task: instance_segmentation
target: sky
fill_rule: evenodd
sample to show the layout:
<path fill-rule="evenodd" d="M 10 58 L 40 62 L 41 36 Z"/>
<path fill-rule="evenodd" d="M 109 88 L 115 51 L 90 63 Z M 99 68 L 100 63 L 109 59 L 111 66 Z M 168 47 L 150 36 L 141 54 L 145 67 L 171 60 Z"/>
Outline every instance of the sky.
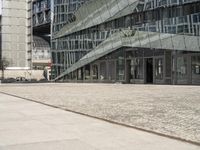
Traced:
<path fill-rule="evenodd" d="M 0 16 L 2 12 L 1 9 L 2 8 L 1 5 L 2 6 L 1 2 L 2 4 L 1 0 L 0 0 Z"/>

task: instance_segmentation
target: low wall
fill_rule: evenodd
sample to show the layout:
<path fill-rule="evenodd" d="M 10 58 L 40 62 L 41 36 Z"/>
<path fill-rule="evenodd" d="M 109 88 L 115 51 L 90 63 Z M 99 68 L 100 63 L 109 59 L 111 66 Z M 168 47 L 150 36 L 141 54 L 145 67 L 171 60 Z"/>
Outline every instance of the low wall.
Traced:
<path fill-rule="evenodd" d="M 4 77 L 5 79 L 8 78 L 24 77 L 27 79 L 34 79 L 39 80 L 44 79 L 43 72 L 43 70 L 5 70 L 4 73 Z M 2 71 L 0 71 L 0 79 L 2 76 Z"/>

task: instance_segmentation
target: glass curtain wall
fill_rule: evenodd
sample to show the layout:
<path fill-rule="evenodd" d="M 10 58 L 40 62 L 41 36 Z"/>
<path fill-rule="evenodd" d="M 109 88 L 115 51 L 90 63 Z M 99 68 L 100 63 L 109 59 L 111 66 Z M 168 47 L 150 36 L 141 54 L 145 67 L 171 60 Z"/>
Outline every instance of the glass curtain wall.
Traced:
<path fill-rule="evenodd" d="M 154 59 L 155 61 L 155 79 L 162 80 L 163 80 L 163 69 L 164 71 L 163 65 L 164 61 L 163 63 L 163 58 L 156 58 Z"/>
<path fill-rule="evenodd" d="M 141 31 L 182 34 L 192 35 L 199 36 L 200 20 L 200 1 L 196 1 L 191 4 L 192 0 L 188 1 L 184 1 L 174 0 L 141 0 L 138 4 L 136 8 L 134 8 L 132 12 L 116 19 L 110 20 L 97 25 L 92 26 L 86 29 L 75 32 L 52 41 L 52 46 L 56 51 L 56 53 L 61 53 L 58 51 L 65 51 L 65 64 L 55 64 L 60 65 L 65 69 L 69 68 L 73 64 L 86 54 L 95 48 L 111 35 L 124 29 L 131 28 L 135 28 Z M 118 80 L 124 80 L 125 76 L 125 72 L 124 68 L 125 58 L 121 53 L 116 63 L 117 68 L 116 71 Z M 155 59 L 155 66 L 156 70 L 155 74 L 157 79 L 162 79 L 164 75 L 163 74 L 163 60 L 159 59 Z M 58 22 L 62 24 L 62 9 L 60 5 L 64 5 L 61 3 L 57 3 L 55 7 L 60 6 L 54 9 L 59 12 L 54 14 L 54 16 L 61 20 L 57 20 L 54 17 L 55 23 L 55 31 L 59 31 L 61 27 L 56 28 Z M 132 76 L 135 76 L 135 78 L 141 78 L 142 72 L 137 69 L 137 64 L 142 65 L 143 61 L 139 60 L 135 60 L 134 59 L 135 63 L 132 67 Z M 184 78 L 184 70 L 179 68 L 183 65 L 180 59 L 177 66 L 180 78 Z M 114 2 L 120 5 L 124 0 L 119 0 Z M 107 78 L 107 73 L 103 73 L 104 79 Z M 112 47 L 113 42 L 111 39 L 111 47 Z M 107 9 L 105 6 L 105 11 L 109 11 Z M 107 17 L 106 15 L 101 17 Z M 129 5 L 130 10 L 131 5 Z M 118 9 L 120 8 L 118 5 Z M 110 14 L 114 12 L 110 12 Z"/>
<path fill-rule="evenodd" d="M 195 0 L 183 1 L 182 2 L 175 0 L 176 1 L 166 0 L 164 4 L 162 0 L 155 2 L 157 1 L 153 0 L 151 1 L 145 1 L 146 5 L 142 5 L 143 9 L 141 9 L 141 13 L 135 12 L 132 16 L 132 23 L 134 27 L 141 31 L 160 32 L 166 33 L 181 34 L 194 35 L 199 36 L 200 34 L 199 27 L 200 29 L 200 3 L 198 0 L 194 1 Z M 165 8 L 163 8 L 157 9 L 161 6 L 165 6 Z"/>
<path fill-rule="evenodd" d="M 177 59 L 177 82 L 180 83 L 187 83 L 188 77 L 188 69 L 187 71 L 188 67 L 187 66 L 188 62 L 187 57 L 182 56 L 178 56 Z"/>
<path fill-rule="evenodd" d="M 143 79 L 144 78 L 143 71 L 143 65 L 144 61 L 143 63 L 143 58 L 135 58 L 131 60 L 131 75 L 132 75 L 131 79 Z"/>
<path fill-rule="evenodd" d="M 200 84 L 200 56 L 192 56 L 192 83 L 195 84 Z"/>
<path fill-rule="evenodd" d="M 33 18 L 32 20 L 33 26 L 38 26 L 43 24 L 50 23 L 51 19 L 51 9 L 50 11 L 51 5 L 51 1 L 49 0 L 36 0 L 38 1 L 34 1 L 32 5 L 32 14 L 33 12 L 32 16 L 33 14 L 32 18 Z"/>
<path fill-rule="evenodd" d="M 52 57 L 53 64 L 52 69 L 55 73 L 56 71 L 56 77 L 72 64 L 74 63 L 84 55 L 84 52 L 80 54 L 76 52 L 78 50 L 82 51 L 82 46 L 83 48 L 84 43 L 79 43 L 77 42 L 79 37 L 75 35 L 71 35 L 73 36 L 59 38 L 51 41 Z M 59 31 L 61 30 L 63 26 L 74 21 L 75 21 L 75 16 L 74 14 L 77 10 L 86 0 L 55 0 L 54 3 L 54 11 L 53 22 L 52 35 L 54 35 Z"/>

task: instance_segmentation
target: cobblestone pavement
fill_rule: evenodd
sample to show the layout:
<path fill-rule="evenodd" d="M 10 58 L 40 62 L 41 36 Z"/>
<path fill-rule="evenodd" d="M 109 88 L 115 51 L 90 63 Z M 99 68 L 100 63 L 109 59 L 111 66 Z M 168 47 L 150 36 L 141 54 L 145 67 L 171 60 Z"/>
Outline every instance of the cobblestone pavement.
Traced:
<path fill-rule="evenodd" d="M 182 86 L 160 85 L 135 85 L 113 84 L 94 84 L 62 83 L 56 84 L 52 84 L 32 84 L 10 85 L 0 85 L 0 91 L 43 102 L 71 110 L 121 123 L 164 134 L 200 143 L 200 86 Z"/>

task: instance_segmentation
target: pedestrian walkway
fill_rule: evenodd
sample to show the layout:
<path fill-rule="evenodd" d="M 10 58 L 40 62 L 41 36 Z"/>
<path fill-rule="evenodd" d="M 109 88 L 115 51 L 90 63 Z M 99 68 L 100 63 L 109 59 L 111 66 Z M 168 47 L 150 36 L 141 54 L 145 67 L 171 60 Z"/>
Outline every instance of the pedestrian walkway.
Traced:
<path fill-rule="evenodd" d="M 38 102 L 48 104 L 53 106 L 99 118 L 126 125 L 160 134 L 177 138 L 200 144 L 200 86 L 183 86 L 161 85 L 146 85 L 124 84 L 91 84 L 69 83 L 60 83 L 42 84 L 36 83 L 38 84 L 2 84 L 0 87 L 0 92 L 6 93 L 24 98 L 30 99 Z"/>
<path fill-rule="evenodd" d="M 113 124 L 92 118 L 58 109 L 50 107 L 18 98 L 2 94 L 0 94 L 0 150 L 198 150 L 200 147 L 198 146 L 167 138 L 125 127 Z"/>

